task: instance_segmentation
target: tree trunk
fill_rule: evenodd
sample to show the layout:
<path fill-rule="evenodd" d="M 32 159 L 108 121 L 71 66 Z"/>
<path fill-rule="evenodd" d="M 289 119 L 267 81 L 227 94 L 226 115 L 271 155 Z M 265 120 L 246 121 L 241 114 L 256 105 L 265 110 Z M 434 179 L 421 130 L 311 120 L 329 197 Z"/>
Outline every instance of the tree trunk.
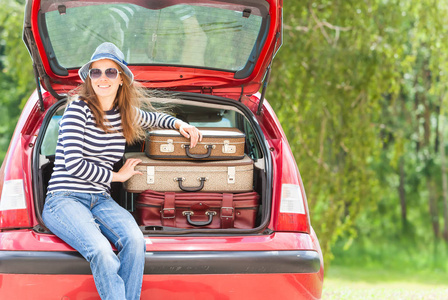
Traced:
<path fill-rule="evenodd" d="M 442 119 L 440 123 L 439 139 L 440 145 L 440 156 L 442 184 L 443 206 L 444 225 L 443 236 L 444 240 L 448 242 L 448 191 L 447 180 L 446 163 L 445 150 L 444 137 L 445 121 Z"/>
<path fill-rule="evenodd" d="M 429 196 L 429 209 L 432 227 L 433 227 L 434 237 L 435 235 L 436 240 L 439 238 L 440 230 L 438 213 L 436 197 L 434 197 L 434 192 L 433 192 L 436 188 L 435 184 L 434 184 L 430 178 L 427 178 L 427 188 Z"/>
<path fill-rule="evenodd" d="M 440 236 L 440 230 L 439 217 L 437 203 L 437 186 L 434 181 L 431 170 L 432 168 L 433 159 L 429 153 L 431 149 L 430 144 L 430 129 L 431 131 L 430 122 L 430 107 L 428 103 L 428 98 L 424 93 L 418 94 L 417 92 L 416 97 L 420 103 L 424 108 L 424 112 L 419 116 L 423 118 L 423 135 L 422 140 L 419 139 L 422 151 L 424 149 L 428 150 L 424 156 L 423 161 L 425 168 L 425 173 L 428 194 L 429 210 L 432 225 L 435 238 L 438 239 Z"/>
<path fill-rule="evenodd" d="M 407 215 L 406 196 L 405 191 L 405 178 L 404 165 L 404 161 L 403 157 L 401 157 L 399 163 L 399 185 L 398 190 L 400 201 L 401 210 L 402 228 L 403 232 L 407 232 L 408 228 Z"/>

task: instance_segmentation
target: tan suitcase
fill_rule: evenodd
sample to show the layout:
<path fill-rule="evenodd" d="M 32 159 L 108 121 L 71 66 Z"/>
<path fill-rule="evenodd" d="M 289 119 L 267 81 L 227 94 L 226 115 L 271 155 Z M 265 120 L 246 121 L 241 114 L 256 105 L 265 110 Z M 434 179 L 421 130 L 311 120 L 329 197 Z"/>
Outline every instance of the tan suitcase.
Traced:
<path fill-rule="evenodd" d="M 244 158 L 245 144 L 245 134 L 236 128 L 200 128 L 202 135 L 202 141 L 198 143 L 196 147 L 192 148 L 189 147 L 190 143 L 189 139 L 182 136 L 177 130 L 167 129 L 158 129 L 150 131 L 147 137 L 145 145 L 145 151 L 148 157 L 156 159 L 183 160 L 231 160 Z"/>
<path fill-rule="evenodd" d="M 124 183 L 124 187 L 128 192 L 139 193 L 149 189 L 160 192 L 225 192 L 229 193 L 248 192 L 253 190 L 253 162 L 251 158 L 247 156 L 240 160 L 214 161 L 206 161 L 202 162 L 190 161 L 178 161 L 156 160 L 149 158 L 143 152 L 125 153 L 125 159 L 134 158 L 138 158 L 143 161 L 134 168 L 144 174 L 142 175 L 135 175 Z"/>

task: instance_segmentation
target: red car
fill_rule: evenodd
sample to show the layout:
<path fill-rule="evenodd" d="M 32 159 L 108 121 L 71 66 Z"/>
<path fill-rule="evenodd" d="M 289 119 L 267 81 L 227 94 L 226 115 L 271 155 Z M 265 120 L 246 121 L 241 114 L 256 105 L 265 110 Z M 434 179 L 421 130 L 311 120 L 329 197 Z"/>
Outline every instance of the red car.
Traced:
<path fill-rule="evenodd" d="M 79 67 L 88 60 L 98 45 L 106 41 L 113 42 L 122 50 L 137 82 L 149 89 L 158 91 L 163 96 L 154 98 L 153 105 L 165 108 L 168 97 L 170 111 L 179 118 L 200 127 L 237 127 L 246 134 L 245 152 L 254 162 L 254 189 L 260 196 L 256 226 L 246 229 L 190 229 L 141 226 L 147 242 L 147 253 L 141 299 L 317 299 L 321 297 L 323 281 L 323 258 L 317 237 L 311 226 L 304 187 L 290 147 L 275 113 L 264 98 L 272 60 L 282 43 L 282 0 L 171 0 L 167 1 L 151 0 L 109 1 L 93 0 L 66 1 L 58 0 L 29 0 L 26 4 L 23 37 L 33 61 L 37 86 L 23 110 L 0 171 L 0 299 L 99 299 L 88 264 L 82 256 L 46 229 L 41 217 L 48 181 L 52 172 L 59 121 L 66 105 L 67 93 L 81 83 L 78 73 Z M 135 212 L 135 194 L 126 191 L 121 184 L 113 183 L 111 193 L 116 201 L 131 212 Z M 126 152 L 142 151 L 142 145 L 127 146 Z"/>

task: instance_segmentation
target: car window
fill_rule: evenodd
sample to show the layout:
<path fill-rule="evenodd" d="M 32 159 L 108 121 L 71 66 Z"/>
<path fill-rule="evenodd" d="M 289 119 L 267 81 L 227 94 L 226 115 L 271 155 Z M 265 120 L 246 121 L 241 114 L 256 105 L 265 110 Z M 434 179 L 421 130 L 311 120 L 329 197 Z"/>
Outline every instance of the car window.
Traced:
<path fill-rule="evenodd" d="M 122 49 L 126 60 L 130 64 L 154 64 L 196 66 L 234 71 L 243 69 L 249 60 L 262 27 L 262 18 L 257 8 L 250 8 L 234 4 L 230 7 L 220 6 L 176 5 L 158 9 L 152 9 L 132 4 L 107 4 L 86 6 L 89 3 L 80 1 L 75 5 L 70 2 L 52 3 L 53 4 L 43 8 L 46 25 L 50 41 L 59 64 L 67 69 L 79 67 L 88 60 L 98 45 L 106 41 L 112 42 Z"/>
<path fill-rule="evenodd" d="M 48 157 L 49 156 L 55 155 L 59 129 L 59 123 L 62 117 L 62 115 L 64 111 L 65 110 L 61 109 L 54 115 L 52 117 L 46 130 L 45 134 L 40 151 L 41 154 Z"/>

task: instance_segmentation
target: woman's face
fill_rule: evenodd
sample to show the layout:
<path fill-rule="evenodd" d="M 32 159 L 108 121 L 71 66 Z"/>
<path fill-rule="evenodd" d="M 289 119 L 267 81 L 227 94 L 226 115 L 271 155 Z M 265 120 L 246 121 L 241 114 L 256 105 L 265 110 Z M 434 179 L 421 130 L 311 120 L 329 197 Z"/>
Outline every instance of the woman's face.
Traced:
<path fill-rule="evenodd" d="M 117 78 L 113 79 L 108 78 L 105 74 L 106 69 L 113 68 L 119 70 L 118 65 L 114 61 L 106 59 L 102 59 L 104 60 L 99 60 L 92 63 L 90 69 L 100 69 L 102 72 L 101 76 L 97 79 L 91 79 L 92 87 L 96 95 L 100 101 L 106 100 L 111 101 L 115 100 L 117 92 L 119 87 L 123 82 L 122 77 L 120 73 L 118 74 Z"/>

